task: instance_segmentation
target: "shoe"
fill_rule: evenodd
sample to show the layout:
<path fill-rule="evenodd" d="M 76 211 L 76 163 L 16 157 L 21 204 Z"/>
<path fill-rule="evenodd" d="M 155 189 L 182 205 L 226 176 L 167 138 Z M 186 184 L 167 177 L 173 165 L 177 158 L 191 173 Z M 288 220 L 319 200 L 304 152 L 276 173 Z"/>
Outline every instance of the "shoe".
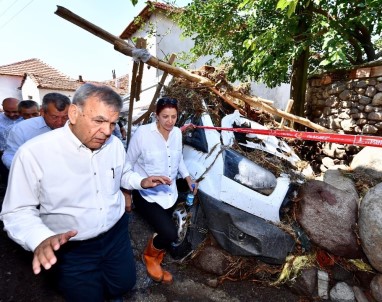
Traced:
<path fill-rule="evenodd" d="M 171 273 L 167 271 L 162 269 L 163 273 L 163 278 L 161 282 L 165 284 L 172 284 L 173 282 L 173 277 Z M 163 250 L 161 250 L 160 254 L 158 256 L 159 263 L 162 263 L 163 259 L 165 255 L 165 251 Z"/>
<path fill-rule="evenodd" d="M 142 259 L 146 267 L 147 272 L 150 278 L 157 282 L 161 282 L 165 284 L 170 284 L 174 281 L 172 275 L 168 271 L 164 271 L 161 266 L 165 254 L 165 250 L 160 250 L 154 247 L 153 242 L 153 237 L 148 242 L 143 254 Z"/>

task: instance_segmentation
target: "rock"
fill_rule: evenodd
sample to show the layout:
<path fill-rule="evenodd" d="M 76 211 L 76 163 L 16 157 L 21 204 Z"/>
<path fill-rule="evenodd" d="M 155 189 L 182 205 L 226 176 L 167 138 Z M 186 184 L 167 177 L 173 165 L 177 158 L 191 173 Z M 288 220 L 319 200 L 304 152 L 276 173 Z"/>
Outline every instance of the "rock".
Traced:
<path fill-rule="evenodd" d="M 331 170 L 326 171 L 324 175 L 323 181 L 347 193 L 352 195 L 357 200 L 357 204 L 358 204 L 359 198 L 358 192 L 353 181 L 353 180 L 348 177 L 344 176 L 342 172 L 338 170 L 334 170 L 330 169 Z"/>
<path fill-rule="evenodd" d="M 225 270 L 228 266 L 228 262 L 226 256 L 224 252 L 221 248 L 214 246 L 205 246 L 197 255 L 194 259 L 193 262 L 196 266 L 207 272 L 215 274 L 219 276 L 223 275 Z"/>
<path fill-rule="evenodd" d="M 353 288 L 352 288 L 354 293 L 355 299 L 358 302 L 369 302 L 366 296 L 361 288 L 357 286 L 353 286 Z"/>
<path fill-rule="evenodd" d="M 328 296 L 329 277 L 328 273 L 324 271 L 319 271 L 317 272 L 318 288 L 318 296 L 322 299 L 328 299 L 329 295 Z"/>
<path fill-rule="evenodd" d="M 370 120 L 372 120 L 381 121 L 382 119 L 382 112 L 371 112 L 369 113 L 367 118 Z"/>
<path fill-rule="evenodd" d="M 351 120 L 344 120 L 341 122 L 341 126 L 344 131 L 353 131 L 353 129 L 356 125 L 355 121 Z"/>
<path fill-rule="evenodd" d="M 357 215 L 357 200 L 354 196 L 354 194 L 350 194 L 331 185 L 317 180 L 311 180 L 302 185 L 299 192 L 300 201 L 298 205 L 297 215 L 297 219 L 308 235 L 311 240 L 317 245 L 333 254 L 347 258 L 357 258 L 360 254 L 360 248 L 357 243 L 357 238 L 352 228 L 356 225 Z"/>
<path fill-rule="evenodd" d="M 378 93 L 376 93 L 373 98 L 372 103 L 373 106 L 378 106 L 382 105 L 382 93 L 380 92 Z"/>
<path fill-rule="evenodd" d="M 341 265 L 335 263 L 332 268 L 331 273 L 331 279 L 337 282 L 345 282 L 352 285 L 353 273 L 346 269 Z"/>
<path fill-rule="evenodd" d="M 350 168 L 355 171 L 359 171 L 363 172 L 369 176 L 374 178 L 377 180 L 382 180 L 382 165 L 381 148 L 377 147 L 368 147 L 363 148 L 357 155 L 355 155 L 350 165 Z"/>
<path fill-rule="evenodd" d="M 358 224 L 359 226 L 359 233 L 362 243 L 363 250 L 365 253 L 371 265 L 380 272 L 382 272 L 382 256 L 381 252 L 382 242 L 382 204 L 381 200 L 382 190 L 382 183 L 379 183 L 378 185 L 372 188 L 366 193 L 361 202 Z"/>
<path fill-rule="evenodd" d="M 288 284 L 292 291 L 299 295 L 304 296 L 313 297 L 318 295 L 317 288 L 317 268 L 308 268 L 310 269 L 305 269 L 301 271 L 301 273 L 292 284 Z"/>
<path fill-rule="evenodd" d="M 371 86 L 369 86 L 366 90 L 365 94 L 370 97 L 372 97 L 377 93 L 377 89 L 375 87 Z"/>
<path fill-rule="evenodd" d="M 382 276 L 381 274 L 377 274 L 373 279 L 370 285 L 370 289 L 373 297 L 377 302 L 382 302 Z"/>
<path fill-rule="evenodd" d="M 336 302 L 355 302 L 355 296 L 353 291 L 351 287 L 344 282 L 338 282 L 330 291 L 330 297 L 331 301 Z"/>
<path fill-rule="evenodd" d="M 357 285 L 363 288 L 368 289 L 372 280 L 375 276 L 375 273 L 366 271 L 356 270 L 354 273 L 355 280 L 357 280 Z"/>
<path fill-rule="evenodd" d="M 211 287 L 216 288 L 218 287 L 219 283 L 218 279 L 214 278 L 215 279 L 208 279 L 206 283 L 207 283 L 207 285 Z"/>
<path fill-rule="evenodd" d="M 372 125 L 368 124 L 367 124 L 363 126 L 362 130 L 364 134 L 374 134 L 378 132 L 378 128 Z"/>
<path fill-rule="evenodd" d="M 344 151 L 344 146 L 339 144 L 333 143 L 325 143 L 323 146 L 323 148 L 322 152 L 326 155 L 333 158 L 342 159 L 346 154 L 345 149 Z"/>

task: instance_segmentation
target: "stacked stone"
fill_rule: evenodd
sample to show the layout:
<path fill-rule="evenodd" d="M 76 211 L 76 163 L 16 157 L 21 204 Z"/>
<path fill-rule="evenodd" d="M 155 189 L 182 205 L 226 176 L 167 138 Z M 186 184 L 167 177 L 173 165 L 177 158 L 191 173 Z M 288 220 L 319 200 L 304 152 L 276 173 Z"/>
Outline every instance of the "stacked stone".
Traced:
<path fill-rule="evenodd" d="M 339 133 L 354 134 L 382 135 L 382 77 L 376 77 L 378 78 L 356 79 L 345 81 L 336 81 L 326 85 L 320 83 L 323 81 L 311 81 L 311 85 L 308 90 L 306 110 L 306 115 L 308 119 L 322 126 L 335 131 Z"/>

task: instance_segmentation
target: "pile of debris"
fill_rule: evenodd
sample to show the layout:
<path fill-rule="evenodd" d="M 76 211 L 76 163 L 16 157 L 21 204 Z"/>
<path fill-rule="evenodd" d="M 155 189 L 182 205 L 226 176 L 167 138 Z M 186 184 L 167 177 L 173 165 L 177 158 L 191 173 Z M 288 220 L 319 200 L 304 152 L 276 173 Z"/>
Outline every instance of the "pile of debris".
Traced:
<path fill-rule="evenodd" d="M 361 165 L 351 167 L 353 159 L 363 157 L 357 155 L 361 148 L 349 148 L 353 153 L 344 159 L 336 161 L 331 167 L 322 168 L 322 159 L 326 156 L 324 144 L 319 142 L 306 142 L 295 139 L 284 139 L 301 160 L 293 167 L 289 161 L 257 150 L 249 152 L 238 143 L 243 137 L 235 135 L 236 142 L 231 147 L 276 175 L 289 174 L 295 187 L 295 195 L 291 195 L 292 202 L 283 208 L 282 219 L 278 226 L 291 235 L 295 241 L 295 248 L 282 265 L 267 264 L 254 257 L 234 256 L 220 248 L 213 236 L 208 236 L 199 246 L 188 260 L 208 272 L 215 273 L 218 277 L 208 282 L 213 287 L 226 280 L 240 280 L 247 279 L 273 286 L 288 285 L 300 295 L 312 298 L 318 297 L 324 299 L 346 299 L 350 297 L 381 300 L 379 289 L 382 285 L 382 277 L 378 273 L 378 265 L 371 266 L 370 262 L 379 263 L 379 259 L 370 261 L 369 253 L 374 249 L 365 254 L 365 243 L 368 231 L 364 231 L 364 238 L 360 235 L 359 226 L 361 202 L 365 197 L 370 200 L 376 197 L 375 189 L 382 180 L 382 177 L 373 177 L 368 170 L 358 169 Z M 169 86 L 165 87 L 164 94 L 178 99 L 180 111 L 179 125 L 183 125 L 191 115 L 199 116 L 208 111 L 215 125 L 220 125 L 223 118 L 237 110 L 248 118 L 271 129 L 276 129 L 278 124 L 271 115 L 256 108 L 250 108 L 239 100 L 227 100 L 215 93 L 208 87 L 202 87 L 198 84 L 179 78 L 174 78 Z M 196 72 L 219 84 L 219 91 L 239 89 L 243 93 L 248 93 L 248 86 L 233 88 L 225 79 L 224 72 L 214 69 L 205 68 Z M 314 163 L 314 173 L 302 179 L 300 171 Z M 363 224 L 368 225 L 369 218 L 364 217 L 371 214 L 364 209 Z M 246 125 L 235 125 L 240 128 Z"/>

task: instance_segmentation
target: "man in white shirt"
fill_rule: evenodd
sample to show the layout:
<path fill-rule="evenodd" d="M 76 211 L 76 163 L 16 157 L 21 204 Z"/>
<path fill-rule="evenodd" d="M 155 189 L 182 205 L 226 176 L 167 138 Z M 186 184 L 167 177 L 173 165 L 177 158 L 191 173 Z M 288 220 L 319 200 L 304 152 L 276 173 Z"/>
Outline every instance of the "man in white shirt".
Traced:
<path fill-rule="evenodd" d="M 35 274 L 40 273 L 42 265 L 47 271 L 54 265 L 57 273 L 58 285 L 67 301 L 103 301 L 108 298 L 121 301 L 121 296 L 135 285 L 135 265 L 128 232 L 128 216 L 125 212 L 125 200 L 120 188 L 135 189 L 154 187 L 160 185 L 171 185 L 170 179 L 164 176 L 151 176 L 144 178 L 133 172 L 125 161 L 126 154 L 121 141 L 111 134 L 122 107 L 122 98 L 110 88 L 87 83 L 81 86 L 76 92 L 68 112 L 69 122 L 63 127 L 35 137 L 21 146 L 14 157 L 10 172 L 10 180 L 0 216 L 9 237 L 26 249 L 34 252 L 32 267 Z"/>
<path fill-rule="evenodd" d="M 11 165 L 14 156 L 20 146 L 30 139 L 36 136 L 47 132 L 57 128 L 63 127 L 68 119 L 68 109 L 71 102 L 67 96 L 59 93 L 48 93 L 43 97 L 41 109 L 41 116 L 36 117 L 25 120 L 13 126 L 9 131 L 5 148 L 1 159 L 4 165 L 9 169 Z"/>

